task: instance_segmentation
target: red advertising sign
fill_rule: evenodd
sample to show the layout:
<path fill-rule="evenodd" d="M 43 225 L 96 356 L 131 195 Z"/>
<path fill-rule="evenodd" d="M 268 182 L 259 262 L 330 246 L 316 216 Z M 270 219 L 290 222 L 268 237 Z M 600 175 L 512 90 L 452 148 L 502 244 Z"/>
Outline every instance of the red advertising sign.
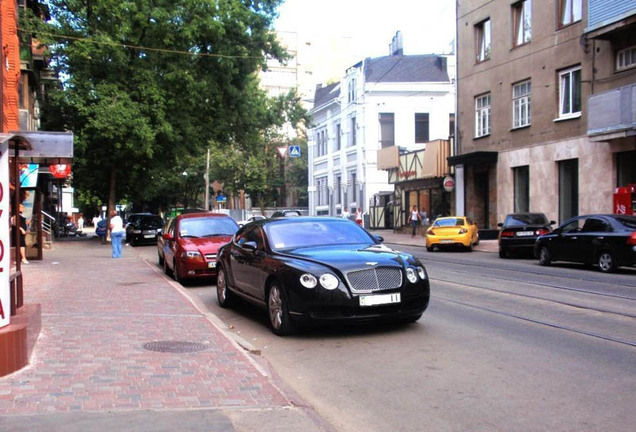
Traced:
<path fill-rule="evenodd" d="M 70 175 L 71 171 L 71 165 L 67 164 L 54 164 L 56 165 L 51 165 L 49 166 L 49 170 L 53 176 L 54 177 L 58 179 L 62 179 L 67 177 Z"/>

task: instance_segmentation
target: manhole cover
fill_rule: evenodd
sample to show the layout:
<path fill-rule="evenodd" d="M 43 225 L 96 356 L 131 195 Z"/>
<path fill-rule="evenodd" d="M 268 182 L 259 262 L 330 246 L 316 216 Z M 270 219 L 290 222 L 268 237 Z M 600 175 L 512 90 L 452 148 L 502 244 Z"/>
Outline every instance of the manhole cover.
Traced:
<path fill-rule="evenodd" d="M 209 348 L 209 344 L 193 342 L 179 341 L 156 341 L 152 342 L 149 342 L 142 345 L 144 349 L 157 352 L 178 353 L 186 353 L 203 351 Z"/>

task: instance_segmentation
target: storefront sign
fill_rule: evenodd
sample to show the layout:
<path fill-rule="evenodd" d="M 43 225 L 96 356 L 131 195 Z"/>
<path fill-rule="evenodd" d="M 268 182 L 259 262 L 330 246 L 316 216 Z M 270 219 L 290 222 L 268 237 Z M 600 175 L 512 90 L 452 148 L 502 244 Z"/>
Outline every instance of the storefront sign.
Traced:
<path fill-rule="evenodd" d="M 455 186 L 455 181 L 453 177 L 452 176 L 448 176 L 444 178 L 443 183 L 443 187 L 446 192 L 451 192 L 454 190 Z"/>
<path fill-rule="evenodd" d="M 9 204 L 10 200 L 9 173 L 9 152 L 8 148 L 9 144 L 8 139 L 0 143 L 0 328 L 10 324 L 10 229 L 10 209 Z"/>
<path fill-rule="evenodd" d="M 51 165 L 49 166 L 49 170 L 53 176 L 54 177 L 58 179 L 62 179 L 67 177 L 70 175 L 71 171 L 71 165 L 69 164 L 54 164 L 56 165 Z"/>
<path fill-rule="evenodd" d="M 408 178 L 416 175 L 417 174 L 416 171 L 412 170 L 408 170 L 410 171 L 402 171 L 398 172 L 398 177 L 403 178 Z"/>

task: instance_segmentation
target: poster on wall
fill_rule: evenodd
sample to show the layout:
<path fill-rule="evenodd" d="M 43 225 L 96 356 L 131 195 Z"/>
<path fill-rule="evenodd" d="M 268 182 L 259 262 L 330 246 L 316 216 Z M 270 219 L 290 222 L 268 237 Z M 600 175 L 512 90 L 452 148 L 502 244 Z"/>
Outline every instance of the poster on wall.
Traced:
<path fill-rule="evenodd" d="M 38 172 L 39 164 L 20 164 L 19 168 L 20 172 L 20 188 L 35 188 L 37 185 Z"/>
<path fill-rule="evenodd" d="M 10 198 L 9 175 L 9 160 L 8 139 L 0 143 L 0 328 L 4 327 L 10 324 L 10 312 L 11 308 L 10 295 L 10 233 L 9 229 L 10 225 L 10 209 L 9 204 Z"/>

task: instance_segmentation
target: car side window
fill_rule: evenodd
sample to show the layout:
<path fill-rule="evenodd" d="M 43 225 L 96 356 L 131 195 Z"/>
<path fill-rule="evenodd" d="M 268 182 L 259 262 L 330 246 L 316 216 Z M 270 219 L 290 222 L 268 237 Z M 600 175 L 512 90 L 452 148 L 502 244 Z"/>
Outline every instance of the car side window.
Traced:
<path fill-rule="evenodd" d="M 170 234 L 174 236 L 175 225 L 176 223 L 176 219 L 172 219 L 172 220 L 169 225 L 167 231 Z"/>
<path fill-rule="evenodd" d="M 235 242 L 238 246 L 242 247 L 244 243 L 249 241 L 257 243 L 257 250 L 263 250 L 263 238 L 260 227 L 249 227 L 246 229 L 242 229 L 236 234 Z"/>
<path fill-rule="evenodd" d="M 562 233 L 575 233 L 580 231 L 580 228 L 584 221 L 584 219 L 577 219 L 570 222 L 562 227 L 561 230 Z"/>
<path fill-rule="evenodd" d="M 584 232 L 607 232 L 612 230 L 608 223 L 601 219 L 595 218 L 590 218 L 586 220 L 586 221 L 581 231 Z"/>

